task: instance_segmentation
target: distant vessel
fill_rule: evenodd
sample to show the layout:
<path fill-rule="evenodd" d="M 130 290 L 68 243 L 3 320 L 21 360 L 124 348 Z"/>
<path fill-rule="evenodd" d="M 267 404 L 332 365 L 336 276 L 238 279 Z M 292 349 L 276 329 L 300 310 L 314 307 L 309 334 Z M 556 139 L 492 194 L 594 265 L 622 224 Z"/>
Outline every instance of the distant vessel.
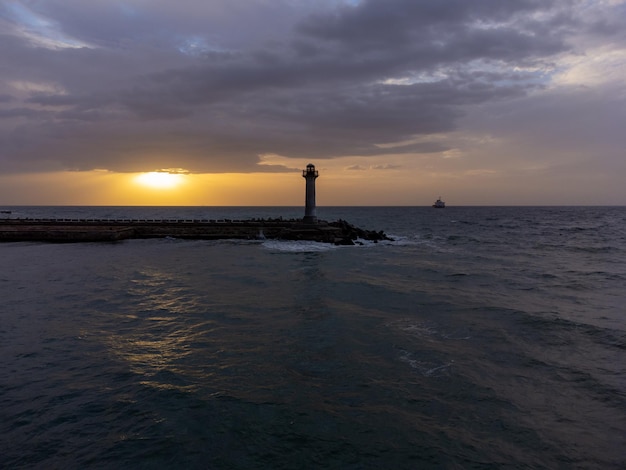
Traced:
<path fill-rule="evenodd" d="M 13 212 L 10 210 L 0 210 L 0 213 L 5 214 L 10 214 Z"/>
<path fill-rule="evenodd" d="M 432 206 L 434 208 L 445 208 L 445 202 L 441 199 L 441 195 L 435 202 Z"/>

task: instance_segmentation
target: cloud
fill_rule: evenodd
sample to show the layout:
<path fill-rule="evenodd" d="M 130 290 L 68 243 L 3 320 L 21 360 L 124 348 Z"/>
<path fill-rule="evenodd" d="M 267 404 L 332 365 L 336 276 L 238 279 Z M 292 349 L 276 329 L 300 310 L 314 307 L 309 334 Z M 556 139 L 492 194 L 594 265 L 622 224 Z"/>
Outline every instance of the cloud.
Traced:
<path fill-rule="evenodd" d="M 286 166 L 263 164 L 262 155 L 275 154 L 294 159 L 330 159 L 349 156 L 418 155 L 451 152 L 462 155 L 464 151 L 439 136 L 459 132 L 469 116 L 477 116 L 473 127 L 485 134 L 483 124 L 511 138 L 530 128 L 552 150 L 551 129 L 567 128 L 586 91 L 562 89 L 576 85 L 604 88 L 607 75 L 593 72 L 603 67 L 611 74 L 612 89 L 622 93 L 625 37 L 621 25 L 626 15 L 623 1 L 535 0 L 469 2 L 465 0 L 364 0 L 360 2 L 279 0 L 272 2 L 250 0 L 245 2 L 187 0 L 175 3 L 163 0 L 127 2 L 59 0 L 35 3 L 15 0 L 0 5 L 0 170 L 7 172 L 100 168 L 120 172 L 182 167 L 192 172 L 285 171 Z M 587 105 L 602 115 L 606 101 L 597 90 Z M 514 104 L 516 117 L 499 121 L 485 114 L 489 110 L 503 114 Z M 603 133 L 608 149 L 624 143 L 619 134 Z M 558 138 L 571 142 L 580 140 L 561 131 Z M 543 115 L 552 118 L 536 120 L 545 126 L 538 130 L 532 120 Z M 588 118 L 582 127 L 594 130 L 598 125 Z M 542 113 L 531 111 L 545 102 Z M 609 116 L 622 117 L 616 107 Z M 601 51 L 590 59 L 584 54 Z M 598 143 L 587 151 L 598 152 Z"/>
<path fill-rule="evenodd" d="M 375 165 L 371 166 L 371 169 L 376 170 L 395 170 L 400 169 L 403 167 L 401 165 L 389 164 L 386 164 L 382 165 Z"/>

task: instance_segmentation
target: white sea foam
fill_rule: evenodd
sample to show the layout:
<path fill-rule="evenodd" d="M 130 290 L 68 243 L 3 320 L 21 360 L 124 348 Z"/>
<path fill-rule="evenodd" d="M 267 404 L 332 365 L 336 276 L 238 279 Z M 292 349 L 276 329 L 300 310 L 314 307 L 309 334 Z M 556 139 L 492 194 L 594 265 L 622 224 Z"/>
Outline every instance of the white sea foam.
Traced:
<path fill-rule="evenodd" d="M 393 328 L 396 328 L 412 336 L 419 337 L 423 340 L 425 339 L 430 341 L 453 340 L 470 340 L 472 336 L 461 333 L 457 330 L 450 332 L 443 331 L 439 325 L 434 323 L 417 322 L 409 318 L 406 318 L 387 323 L 386 326 Z"/>
<path fill-rule="evenodd" d="M 262 242 L 262 246 L 267 249 L 274 251 L 289 252 L 322 252 L 340 249 L 353 248 L 372 247 L 385 244 L 390 245 L 395 244 L 395 242 L 385 241 L 376 242 L 362 239 L 355 240 L 355 245 L 336 245 L 321 242 L 300 240 L 268 240 Z"/>
<path fill-rule="evenodd" d="M 430 248 L 437 251 L 451 251 L 444 247 L 445 240 L 438 240 L 428 237 L 426 238 L 416 234 L 401 236 L 403 235 L 398 235 L 390 234 L 389 236 L 394 241 L 382 241 L 378 243 L 396 246 L 414 246 L 418 247 L 423 246 Z"/>
<path fill-rule="evenodd" d="M 298 241 L 282 240 L 266 240 L 261 245 L 265 248 L 272 251 L 287 252 L 323 252 L 332 250 L 337 248 L 337 246 L 331 244 L 312 241 L 304 241 L 296 240 Z"/>
<path fill-rule="evenodd" d="M 454 364 L 454 360 L 442 364 L 418 359 L 415 359 L 413 353 L 405 350 L 401 350 L 399 360 L 402 362 L 406 363 L 413 369 L 425 377 L 436 377 L 449 376 L 451 372 L 451 368 Z"/>

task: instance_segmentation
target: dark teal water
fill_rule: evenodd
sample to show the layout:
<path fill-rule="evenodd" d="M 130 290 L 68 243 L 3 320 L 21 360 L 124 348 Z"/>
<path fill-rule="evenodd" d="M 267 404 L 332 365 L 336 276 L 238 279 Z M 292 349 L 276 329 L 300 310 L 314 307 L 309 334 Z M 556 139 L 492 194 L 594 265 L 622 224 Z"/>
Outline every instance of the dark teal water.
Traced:
<path fill-rule="evenodd" d="M 318 208 L 319 217 L 329 220 L 341 218 L 367 229 L 385 230 L 395 242 L 346 247 L 294 242 L 187 241 L 170 239 L 83 244 L 0 243 L 0 468 L 178 468 L 239 469 L 272 468 L 410 469 L 417 468 L 624 468 L 626 464 L 626 288 L 626 208 L 448 208 L 441 211 L 428 208 Z M 300 208 L 48 208 L 16 207 L 10 217 L 246 218 L 302 215 Z"/>

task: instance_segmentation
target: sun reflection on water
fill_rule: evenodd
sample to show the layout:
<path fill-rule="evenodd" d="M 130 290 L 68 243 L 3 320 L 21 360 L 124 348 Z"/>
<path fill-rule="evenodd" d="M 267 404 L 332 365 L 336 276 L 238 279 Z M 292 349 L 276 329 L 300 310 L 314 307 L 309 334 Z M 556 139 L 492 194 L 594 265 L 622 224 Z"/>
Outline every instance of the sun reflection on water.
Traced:
<path fill-rule="evenodd" d="M 189 381 L 190 366 L 188 358 L 194 349 L 193 344 L 199 340 L 198 336 L 212 329 L 205 323 L 189 322 L 186 318 L 197 313 L 199 303 L 196 295 L 191 291 L 177 284 L 174 278 L 163 272 L 155 270 L 137 272 L 128 289 L 135 315 L 125 316 L 130 320 L 128 327 L 119 329 L 119 334 L 109 338 L 109 345 L 114 354 L 128 364 L 131 372 L 144 378 L 141 383 L 154 387 L 190 391 L 195 389 L 195 385 Z M 198 326 L 204 327 L 199 331 Z"/>

